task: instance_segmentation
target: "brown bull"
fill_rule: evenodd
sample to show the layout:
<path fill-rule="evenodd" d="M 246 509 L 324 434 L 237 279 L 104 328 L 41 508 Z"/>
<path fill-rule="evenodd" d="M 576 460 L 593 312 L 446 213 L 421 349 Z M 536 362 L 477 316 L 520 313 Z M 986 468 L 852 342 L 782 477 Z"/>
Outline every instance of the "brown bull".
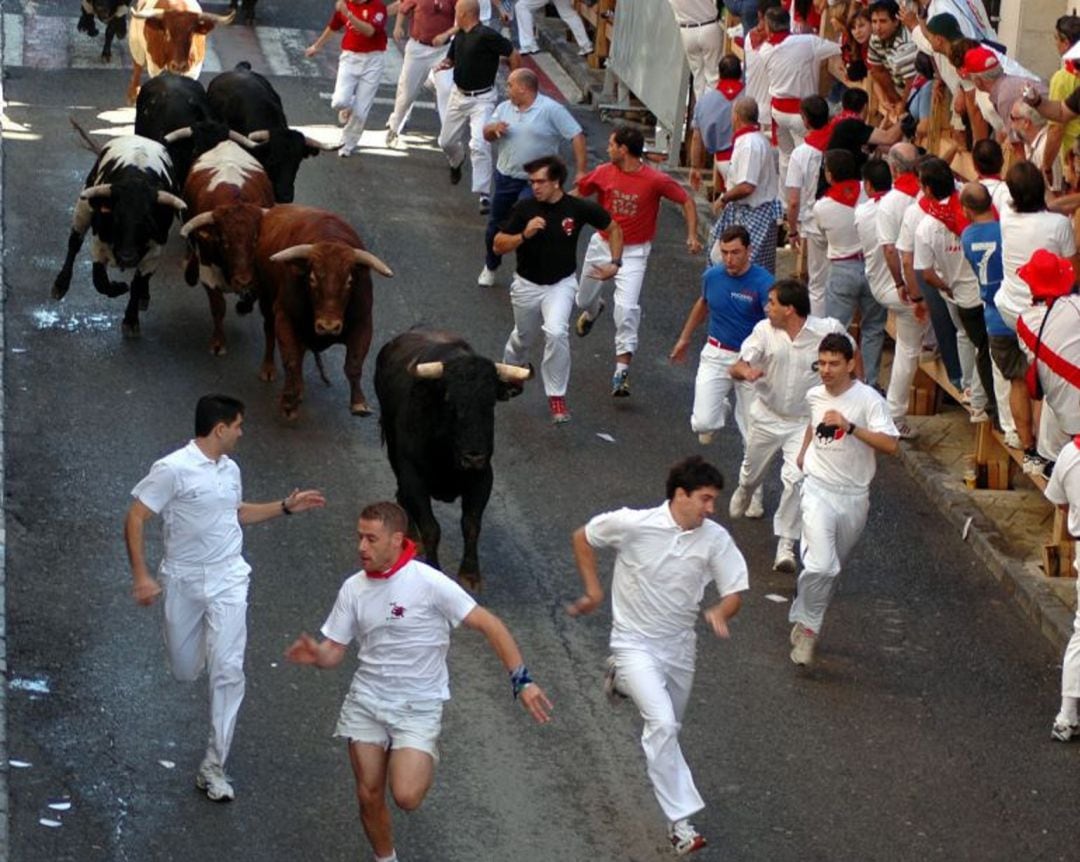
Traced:
<path fill-rule="evenodd" d="M 387 265 L 365 249 L 360 237 L 344 220 L 332 213 L 311 207 L 283 204 L 268 210 L 263 217 L 256 255 L 260 309 L 263 315 L 266 346 L 260 376 L 269 382 L 274 377 L 274 341 L 279 346 L 286 379 L 279 403 L 286 418 L 296 418 L 303 391 L 302 364 L 308 349 L 317 354 L 334 344 L 346 345 L 344 371 L 350 385 L 350 407 L 352 414 L 368 416 L 371 412 L 361 387 L 362 368 L 372 339 L 372 268 L 388 278 L 393 274 Z"/>
<path fill-rule="evenodd" d="M 207 292 L 213 323 L 210 351 L 217 356 L 227 352 L 223 324 L 226 306 L 224 292 L 238 293 L 249 311 L 256 287 L 255 253 L 264 211 L 274 204 L 273 187 L 259 162 L 238 143 L 226 141 L 205 152 L 195 163 L 185 184 L 184 198 L 192 217 L 184 226 L 180 234 L 189 239 L 190 251 L 185 270 L 185 279 L 191 286 L 201 281 Z M 238 303 L 238 311 L 246 310 Z"/>

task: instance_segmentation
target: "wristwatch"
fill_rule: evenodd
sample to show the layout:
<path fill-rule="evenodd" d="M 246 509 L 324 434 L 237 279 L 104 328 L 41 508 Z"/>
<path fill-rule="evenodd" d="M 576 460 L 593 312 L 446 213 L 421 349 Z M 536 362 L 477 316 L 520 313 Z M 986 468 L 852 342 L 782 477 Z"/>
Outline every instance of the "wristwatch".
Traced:
<path fill-rule="evenodd" d="M 856 429 L 856 425 L 854 422 L 850 422 L 848 428 L 847 432 L 849 436 L 854 436 Z"/>
<path fill-rule="evenodd" d="M 610 264 L 620 267 L 624 264 L 621 258 L 613 258 L 610 260 Z"/>

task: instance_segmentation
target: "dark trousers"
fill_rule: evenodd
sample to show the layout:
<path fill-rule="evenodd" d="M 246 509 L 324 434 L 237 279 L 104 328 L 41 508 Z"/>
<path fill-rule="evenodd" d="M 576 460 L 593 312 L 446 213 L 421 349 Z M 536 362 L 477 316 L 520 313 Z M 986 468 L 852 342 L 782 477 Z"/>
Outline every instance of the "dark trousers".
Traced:
<path fill-rule="evenodd" d="M 937 290 L 928 285 L 918 273 L 916 277 L 921 294 L 924 298 L 938 345 L 940 355 L 950 381 L 958 385 L 963 378 L 956 339 L 956 329 L 951 317 L 945 300 Z"/>
<path fill-rule="evenodd" d="M 957 312 L 964 330 L 976 350 L 976 358 L 977 372 L 983 388 L 987 396 L 987 412 L 996 413 L 996 402 L 988 336 L 985 324 L 984 310 L 981 304 L 972 308 L 964 308 L 957 306 Z"/>
<path fill-rule="evenodd" d="M 532 197 L 531 188 L 527 180 L 504 175 L 495 169 L 490 211 L 485 237 L 487 269 L 496 270 L 501 265 L 501 257 L 493 252 L 492 245 L 494 237 L 504 223 L 515 203 L 519 200 Z"/>

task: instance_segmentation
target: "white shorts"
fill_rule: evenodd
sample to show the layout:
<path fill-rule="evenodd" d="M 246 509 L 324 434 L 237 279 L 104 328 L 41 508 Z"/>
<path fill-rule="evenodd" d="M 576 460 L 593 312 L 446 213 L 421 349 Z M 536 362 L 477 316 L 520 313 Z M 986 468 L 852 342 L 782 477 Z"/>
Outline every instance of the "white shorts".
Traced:
<path fill-rule="evenodd" d="M 443 701 L 433 700 L 398 703 L 386 703 L 356 694 L 350 691 L 342 705 L 334 736 L 347 738 L 351 742 L 378 745 L 387 750 L 410 748 L 426 752 L 438 764 L 439 758 L 437 743 L 441 728 Z"/>

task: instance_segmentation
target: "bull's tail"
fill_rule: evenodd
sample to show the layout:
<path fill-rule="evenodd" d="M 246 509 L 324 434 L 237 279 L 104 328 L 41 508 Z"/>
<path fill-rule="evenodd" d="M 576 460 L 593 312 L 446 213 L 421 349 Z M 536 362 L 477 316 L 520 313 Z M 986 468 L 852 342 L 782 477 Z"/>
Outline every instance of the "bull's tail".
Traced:
<path fill-rule="evenodd" d="M 315 364 L 323 384 L 329 387 L 331 383 L 326 373 L 322 359 L 322 354 L 315 351 L 314 356 Z"/>
<path fill-rule="evenodd" d="M 81 138 L 83 146 L 95 154 L 95 156 L 100 156 L 103 148 L 104 147 L 92 139 L 88 134 L 76 121 L 73 117 L 69 116 L 69 121 Z"/>

